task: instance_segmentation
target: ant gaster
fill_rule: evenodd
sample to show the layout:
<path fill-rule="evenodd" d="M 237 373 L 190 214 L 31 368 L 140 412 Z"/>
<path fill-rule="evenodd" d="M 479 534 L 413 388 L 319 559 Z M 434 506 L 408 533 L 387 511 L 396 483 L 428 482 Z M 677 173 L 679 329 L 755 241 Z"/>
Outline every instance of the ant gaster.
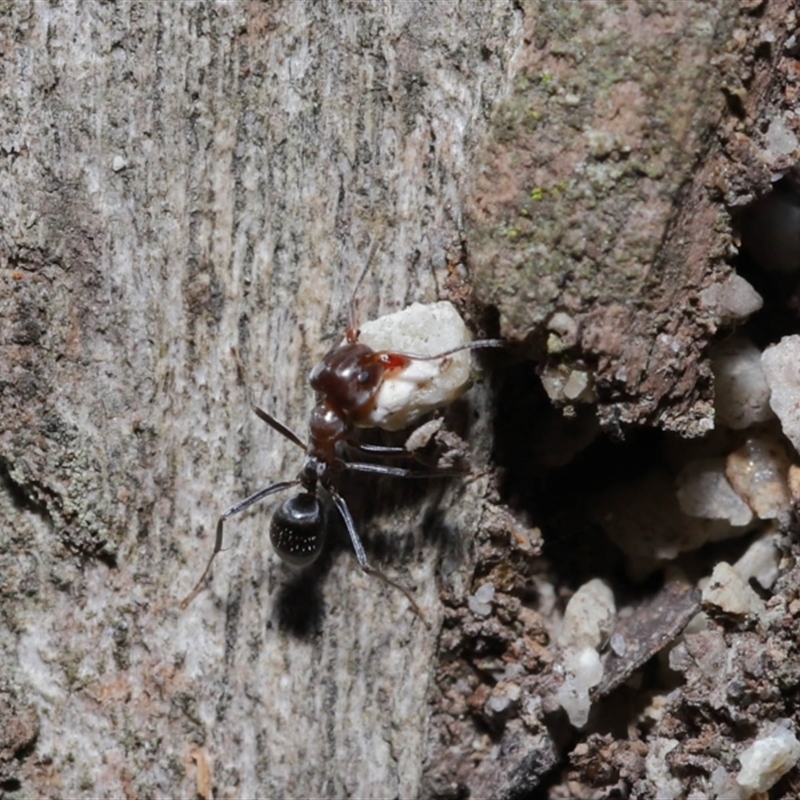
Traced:
<path fill-rule="evenodd" d="M 451 474 L 447 472 L 421 472 L 407 468 L 374 463 L 346 461 L 337 454 L 337 445 L 342 441 L 360 452 L 381 455 L 407 455 L 405 448 L 363 444 L 351 438 L 354 427 L 372 427 L 369 417 L 383 382 L 400 372 L 414 360 L 438 360 L 465 350 L 506 346 L 502 339 L 477 340 L 434 355 L 417 355 L 386 350 L 375 350 L 358 340 L 359 332 L 354 323 L 354 300 L 350 300 L 351 321 L 346 331 L 345 341 L 329 351 L 311 372 L 310 383 L 317 396 L 317 402 L 311 413 L 307 442 L 263 409 L 254 406 L 255 414 L 279 433 L 303 449 L 305 456 L 299 475 L 293 480 L 273 483 L 257 491 L 224 511 L 217 522 L 215 546 L 205 570 L 193 590 L 180 604 L 185 608 L 201 589 L 210 571 L 215 556 L 222 549 L 224 521 L 272 494 L 297 486 L 300 492 L 283 501 L 274 513 L 270 526 L 270 539 L 275 550 L 286 563 L 301 567 L 311 564 L 320 554 L 325 538 L 326 529 L 324 507 L 319 496 L 320 488 L 329 496 L 344 521 L 358 563 L 362 570 L 381 579 L 403 592 L 418 615 L 425 619 L 409 591 L 370 565 L 347 503 L 336 487 L 340 472 L 353 471 L 400 477 L 427 477 Z M 367 261 L 368 266 L 374 252 L 374 246 Z"/>

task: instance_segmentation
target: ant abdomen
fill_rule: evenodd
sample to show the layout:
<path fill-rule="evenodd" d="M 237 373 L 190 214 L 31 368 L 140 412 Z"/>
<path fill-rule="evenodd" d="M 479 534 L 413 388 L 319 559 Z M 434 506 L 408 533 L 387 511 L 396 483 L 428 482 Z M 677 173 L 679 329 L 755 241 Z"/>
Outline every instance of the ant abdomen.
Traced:
<path fill-rule="evenodd" d="M 270 539 L 275 550 L 282 560 L 291 565 L 299 567 L 309 565 L 318 557 L 323 545 L 325 536 L 325 516 L 322 504 L 316 496 L 306 492 L 302 492 L 297 495 L 286 499 L 274 513 L 270 527 Z"/>

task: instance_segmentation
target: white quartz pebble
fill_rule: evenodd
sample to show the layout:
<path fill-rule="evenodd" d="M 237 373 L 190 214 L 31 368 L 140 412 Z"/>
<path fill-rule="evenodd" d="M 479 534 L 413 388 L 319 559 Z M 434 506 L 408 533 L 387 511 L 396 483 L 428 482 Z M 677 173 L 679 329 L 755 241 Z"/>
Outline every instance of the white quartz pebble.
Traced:
<path fill-rule="evenodd" d="M 762 298 L 746 280 L 737 274 L 731 274 L 723 282 L 713 284 L 702 291 L 700 295 L 702 304 L 715 311 L 724 323 L 742 321 L 760 309 L 763 304 Z"/>
<path fill-rule="evenodd" d="M 689 462 L 677 476 L 677 494 L 682 513 L 692 517 L 727 520 L 733 526 L 747 526 L 753 521 L 753 513 L 749 506 L 733 489 L 725 474 L 725 458 L 711 458 Z"/>
<path fill-rule="evenodd" d="M 763 589 L 771 589 L 779 573 L 781 552 L 779 548 L 781 536 L 777 533 L 769 531 L 751 544 L 745 552 L 733 566 L 745 581 L 755 580 Z"/>
<path fill-rule="evenodd" d="M 438 360 L 414 360 L 404 369 L 385 379 L 378 392 L 374 408 L 366 420 L 360 423 L 364 427 L 378 427 L 388 430 L 399 430 L 407 427 L 421 416 L 437 408 L 444 407 L 458 398 L 469 385 L 471 372 L 471 351 L 465 350 Z M 433 304 L 414 303 L 401 311 L 372 320 L 360 326 L 359 341 L 376 350 L 385 350 L 414 355 L 430 356 L 468 344 L 472 339 L 468 329 L 451 302 L 441 301 Z"/>
<path fill-rule="evenodd" d="M 562 648 L 575 648 L 592 647 L 597 649 L 609 638 L 615 620 L 616 608 L 612 589 L 601 579 L 595 578 L 582 585 L 571 598 L 566 607 L 559 642 Z"/>
<path fill-rule="evenodd" d="M 716 423 L 733 429 L 741 429 L 766 420 L 773 416 L 769 403 L 770 391 L 761 364 L 761 353 L 755 345 L 744 337 L 733 337 L 717 344 L 712 349 L 710 355 L 714 381 Z"/>
<path fill-rule="evenodd" d="M 744 499 L 760 519 L 775 519 L 790 509 L 790 500 L 788 484 L 789 459 L 786 452 L 788 448 L 780 438 L 767 432 L 757 431 L 750 435 L 741 446 L 728 455 L 726 465 L 726 475 L 735 491 Z"/>
<path fill-rule="evenodd" d="M 702 594 L 703 603 L 708 606 L 712 606 L 724 613 L 733 616 L 762 615 L 765 611 L 764 603 L 733 567 L 725 562 L 720 562 L 714 569 L 708 584 Z"/>
<path fill-rule="evenodd" d="M 573 726 L 582 727 L 588 720 L 591 704 L 589 691 L 601 682 L 603 675 L 603 669 L 598 650 L 610 636 L 616 614 L 616 608 L 613 593 L 609 586 L 600 579 L 593 579 L 579 588 L 567 604 L 559 640 L 562 651 L 561 667 L 566 678 L 555 694 L 555 699 L 566 712 Z"/>
<path fill-rule="evenodd" d="M 800 452 L 800 335 L 791 335 L 783 338 L 776 344 L 766 349 L 762 355 L 762 367 L 771 392 L 770 405 L 780 421 L 783 432 L 791 442 L 796 451 Z"/>
<path fill-rule="evenodd" d="M 736 778 L 737 783 L 751 793 L 766 792 L 800 760 L 800 743 L 792 732 L 785 725 L 789 723 L 785 720 L 783 724 L 778 724 L 771 733 L 758 739 L 738 756 L 742 767 Z"/>

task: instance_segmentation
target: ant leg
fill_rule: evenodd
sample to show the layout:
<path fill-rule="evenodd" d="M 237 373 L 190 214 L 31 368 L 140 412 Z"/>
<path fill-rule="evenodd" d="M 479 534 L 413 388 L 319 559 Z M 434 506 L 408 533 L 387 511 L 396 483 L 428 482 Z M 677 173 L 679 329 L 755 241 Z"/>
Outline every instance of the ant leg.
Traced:
<path fill-rule="evenodd" d="M 185 609 L 199 592 L 210 572 L 213 561 L 217 553 L 221 551 L 223 539 L 223 524 L 225 519 L 244 510 L 270 494 L 289 488 L 298 484 L 300 480 L 285 481 L 276 483 L 259 490 L 229 508 L 219 517 L 216 528 L 216 535 L 215 546 L 204 572 L 191 592 L 180 603 L 180 608 Z"/>
<path fill-rule="evenodd" d="M 378 455 L 403 455 L 409 457 L 414 455 L 403 446 L 388 446 L 363 443 L 353 439 L 345 439 L 347 445 L 351 448 L 366 453 L 370 453 Z"/>
<path fill-rule="evenodd" d="M 378 456 L 390 456 L 410 460 L 426 469 L 422 471 L 410 469 L 404 472 L 381 472 L 385 474 L 390 474 L 400 477 L 436 477 L 462 475 L 462 470 L 456 469 L 432 469 L 417 450 L 410 450 L 402 446 L 389 446 L 366 444 L 349 439 L 345 440 L 348 447 L 361 452 Z M 365 462 L 348 462 L 344 461 L 345 469 L 350 464 L 364 464 L 363 468 L 352 467 L 357 470 L 372 472 L 378 471 L 365 468 L 371 466 Z"/>
<path fill-rule="evenodd" d="M 350 470 L 396 477 L 411 478 L 426 478 L 456 476 L 461 474 L 460 472 L 440 470 L 436 470 L 420 471 L 408 468 L 362 462 L 352 462 L 338 461 L 339 468 Z"/>
<path fill-rule="evenodd" d="M 359 565 L 364 572 L 372 576 L 379 578 L 389 585 L 403 593 L 414 611 L 429 629 L 430 625 L 408 589 L 393 580 L 380 571 L 369 564 L 361 541 L 356 530 L 354 521 L 344 498 L 331 487 L 326 488 L 344 521 Z"/>
<path fill-rule="evenodd" d="M 257 416 L 286 438 L 305 450 L 309 449 L 307 444 L 293 431 L 274 417 L 259 407 L 253 405 L 253 409 Z"/>
<path fill-rule="evenodd" d="M 248 402 L 253 409 L 256 415 L 285 437 L 305 450 L 307 446 L 297 434 L 274 417 L 256 406 L 251 389 L 246 380 L 244 366 L 240 358 L 236 347 L 231 347 L 231 352 L 235 362 L 239 374 L 239 378 L 244 384 Z"/>

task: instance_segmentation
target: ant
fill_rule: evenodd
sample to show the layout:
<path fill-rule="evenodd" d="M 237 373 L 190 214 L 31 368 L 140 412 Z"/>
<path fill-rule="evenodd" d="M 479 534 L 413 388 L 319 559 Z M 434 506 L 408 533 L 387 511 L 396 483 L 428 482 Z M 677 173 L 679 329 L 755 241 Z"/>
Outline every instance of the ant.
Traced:
<path fill-rule="evenodd" d="M 299 492 L 283 501 L 274 513 L 270 525 L 270 540 L 281 560 L 300 568 L 314 562 L 321 552 L 326 532 L 324 508 L 319 496 L 321 488 L 333 502 L 345 524 L 358 564 L 365 573 L 378 577 L 404 594 L 420 618 L 424 617 L 409 591 L 369 564 L 365 551 L 346 501 L 335 487 L 343 470 L 398 477 L 430 477 L 451 474 L 445 471 L 423 472 L 397 466 L 345 460 L 337 454 L 337 445 L 342 442 L 361 452 L 379 455 L 409 455 L 405 448 L 363 444 L 351 438 L 355 427 L 383 427 L 380 422 L 369 419 L 383 382 L 399 374 L 414 361 L 432 361 L 442 359 L 461 351 L 507 346 L 501 339 L 478 340 L 432 355 L 418 355 L 388 350 L 376 350 L 358 341 L 360 332 L 355 325 L 355 289 L 350 304 L 350 322 L 346 328 L 345 341 L 332 348 L 312 370 L 309 381 L 317 396 L 317 403 L 310 415 L 308 442 L 263 409 L 253 406 L 254 413 L 273 429 L 305 451 L 305 458 L 298 476 L 292 480 L 275 482 L 257 491 L 224 511 L 217 522 L 215 546 L 204 572 L 191 592 L 180 604 L 184 609 L 199 592 L 210 572 L 213 560 L 223 545 L 223 522 L 272 494 L 298 486 Z M 356 285 L 356 291 L 376 250 L 374 243 L 364 269 Z"/>

